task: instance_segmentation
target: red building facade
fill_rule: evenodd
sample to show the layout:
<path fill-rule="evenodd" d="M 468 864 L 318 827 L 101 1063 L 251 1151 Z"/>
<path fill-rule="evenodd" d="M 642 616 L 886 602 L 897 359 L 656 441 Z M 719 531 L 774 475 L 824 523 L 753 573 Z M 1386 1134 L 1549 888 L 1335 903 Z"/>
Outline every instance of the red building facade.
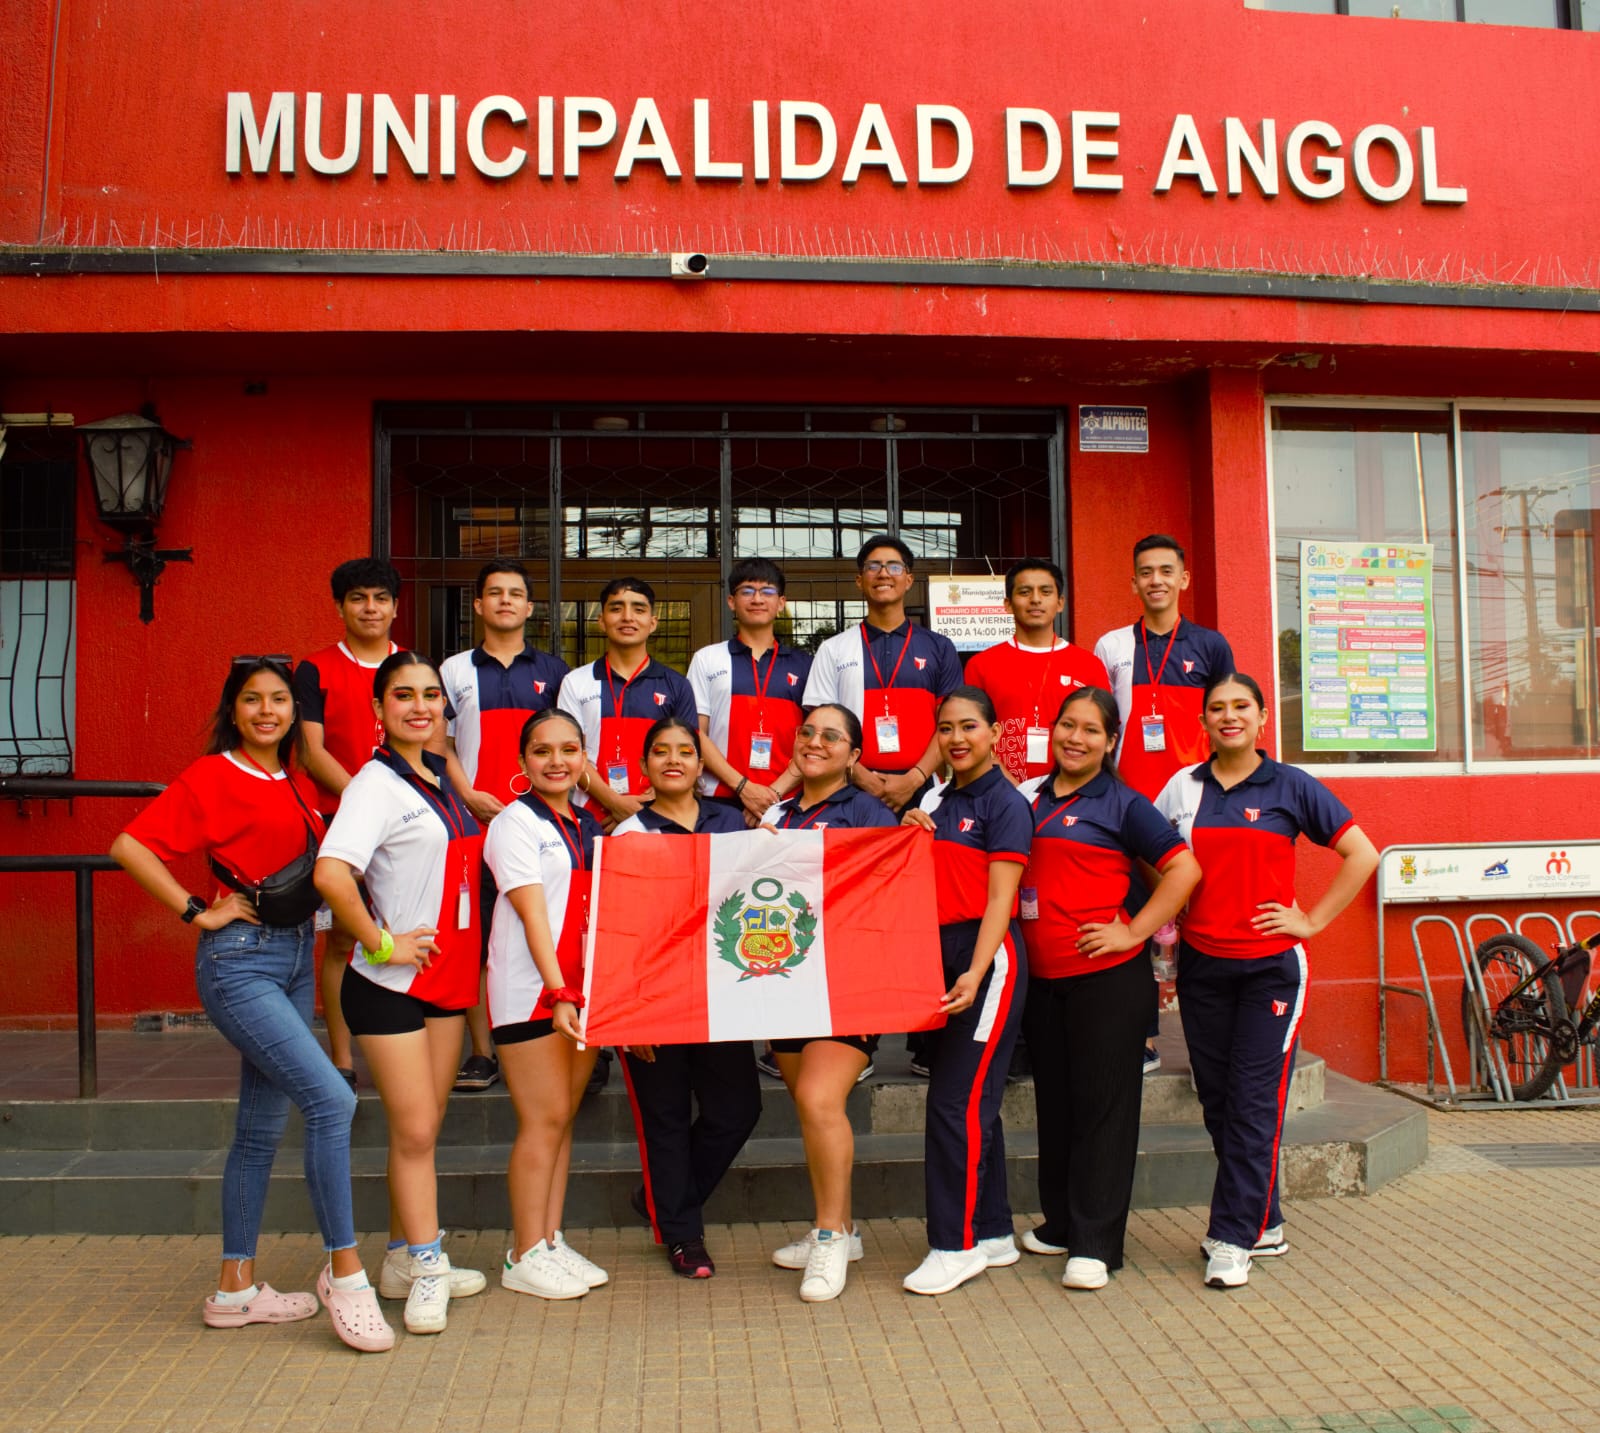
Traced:
<path fill-rule="evenodd" d="M 407 579 L 397 635 L 443 652 L 473 640 L 463 594 L 484 555 L 515 552 L 536 571 L 536 636 L 572 660 L 594 654 L 584 603 L 613 572 L 642 571 L 663 593 L 662 656 L 675 662 L 719 634 L 721 573 L 748 552 L 785 561 L 800 641 L 850 620 L 852 538 L 897 525 L 935 573 L 975 573 L 1032 550 L 1057 553 L 1070 575 L 1066 631 L 1083 644 L 1133 616 L 1130 547 L 1146 531 L 1173 531 L 1190 549 L 1192 616 L 1224 631 L 1275 707 L 1278 751 L 1330 780 L 1377 843 L 1577 840 L 1593 832 L 1600 783 L 1592 517 L 1600 502 L 1600 195 L 1579 140 L 1600 118 L 1600 36 L 1569 31 L 1266 12 L 1232 0 L 1011 6 L 1002 27 L 972 7 L 836 4 L 750 24 L 749 7 L 467 3 L 446 7 L 257 5 L 248 18 L 194 3 L 60 1 L 0 19 L 0 422 L 0 628 L 5 628 L 3 770 L 166 781 L 192 758 L 231 654 L 315 649 L 334 636 L 328 570 L 368 550 L 393 555 Z M 1432 545 L 1433 751 L 1307 752 L 1300 577 L 1303 542 Z M 95 507 L 75 427 L 148 404 L 193 447 L 177 457 L 159 541 L 195 554 L 162 574 L 151 625 Z M 98 882 L 100 1015 L 194 1008 L 190 939 L 118 876 Z M 1370 893 L 1315 946 L 1306 1042 L 1349 1074 L 1377 1073 L 1376 906 Z M 37 1024 L 72 1011 L 70 884 L 56 877 L 0 882 L 6 929 L 0 1019 Z M 102 851 L 132 811 L 123 801 L 12 804 L 0 811 L 0 851 Z M 1096 451 L 1085 408 L 1145 409 L 1147 452 Z M 1396 1011 L 1397 1073 L 1421 1070 L 1422 1030 Z M 1329 877 L 1329 861 L 1306 854 L 1302 900 Z M 1407 949 L 1409 918 L 1392 917 L 1390 948 Z"/>

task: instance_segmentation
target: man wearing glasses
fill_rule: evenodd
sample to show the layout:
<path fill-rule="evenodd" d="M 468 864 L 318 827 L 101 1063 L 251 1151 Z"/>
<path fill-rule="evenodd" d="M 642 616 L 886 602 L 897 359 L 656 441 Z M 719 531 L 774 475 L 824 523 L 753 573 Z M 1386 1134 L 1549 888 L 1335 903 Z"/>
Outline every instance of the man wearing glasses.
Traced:
<path fill-rule="evenodd" d="M 929 780 L 939 758 L 934 721 L 938 702 L 963 682 L 960 661 L 951 640 L 907 619 L 904 602 L 915 580 L 913 552 L 899 539 L 883 533 L 869 538 L 857 555 L 857 585 L 868 603 L 867 621 L 824 642 L 818 650 L 803 699 L 807 708 L 835 701 L 858 715 L 863 727 L 863 755 L 852 771 L 855 784 L 899 813 Z"/>
<path fill-rule="evenodd" d="M 738 561 L 729 574 L 727 603 L 737 625 L 734 638 L 697 650 L 687 670 L 696 701 L 703 756 L 702 794 L 739 804 L 749 825 L 757 825 L 769 807 L 798 783 L 790 762 L 812 662 L 811 654 L 780 644 L 773 629 L 786 604 L 784 572 L 765 558 Z"/>

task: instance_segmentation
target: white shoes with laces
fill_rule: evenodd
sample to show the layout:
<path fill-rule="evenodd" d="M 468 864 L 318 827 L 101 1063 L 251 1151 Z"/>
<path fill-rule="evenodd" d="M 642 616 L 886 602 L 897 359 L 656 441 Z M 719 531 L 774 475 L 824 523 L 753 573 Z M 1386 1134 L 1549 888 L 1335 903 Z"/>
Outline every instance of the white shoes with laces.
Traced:
<path fill-rule="evenodd" d="M 819 1231 L 813 1228 L 803 1237 L 774 1251 L 772 1255 L 772 1262 L 778 1267 L 794 1270 L 804 1270 L 807 1266 L 811 1251 Z M 848 1236 L 849 1252 L 849 1263 L 858 1261 L 863 1257 L 864 1251 L 859 1226 L 853 1226 Z"/>
<path fill-rule="evenodd" d="M 550 1300 L 562 1300 L 582 1297 L 589 1292 L 589 1283 L 554 1246 L 543 1239 L 517 1257 L 509 1250 L 501 1272 L 502 1287 L 514 1292 L 523 1293 Z"/>
<path fill-rule="evenodd" d="M 1251 1259 L 1251 1250 L 1214 1240 L 1210 1249 L 1204 1282 L 1208 1287 L 1226 1289 L 1241 1287 L 1248 1282 Z"/>
<path fill-rule="evenodd" d="M 947 1293 L 988 1270 L 989 1262 L 983 1250 L 976 1247 L 964 1250 L 930 1250 L 920 1266 L 904 1279 L 903 1286 L 909 1293 L 933 1296 Z"/>
<path fill-rule="evenodd" d="M 404 1326 L 411 1334 L 433 1334 L 442 1332 L 446 1328 L 451 1295 L 449 1285 L 450 1265 L 448 1256 L 441 1252 L 410 1256 L 407 1272 L 411 1281 L 404 1309 Z"/>
<path fill-rule="evenodd" d="M 807 1302 L 826 1302 L 838 1297 L 845 1287 L 848 1269 L 852 1256 L 852 1238 L 840 1231 L 819 1229 L 812 1231 L 810 1248 L 799 1292 L 801 1300 Z M 854 1242 L 859 1246 L 858 1237 Z"/>
<path fill-rule="evenodd" d="M 558 1230 L 552 1236 L 551 1245 L 557 1256 L 592 1289 L 606 1285 L 609 1280 L 609 1273 L 568 1244 L 562 1232 Z"/>

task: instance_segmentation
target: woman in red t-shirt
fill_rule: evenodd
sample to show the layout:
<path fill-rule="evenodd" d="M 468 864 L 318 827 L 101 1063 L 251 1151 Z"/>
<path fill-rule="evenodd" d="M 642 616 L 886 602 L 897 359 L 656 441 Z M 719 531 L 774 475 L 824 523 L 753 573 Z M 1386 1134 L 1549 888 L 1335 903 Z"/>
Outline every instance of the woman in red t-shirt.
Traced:
<path fill-rule="evenodd" d="M 196 961 L 196 984 L 207 1015 L 242 1055 L 238 1122 L 222 1179 L 223 1262 L 217 1293 L 204 1303 L 203 1322 L 219 1329 L 305 1319 L 317 1312 L 317 1299 L 309 1293 L 284 1294 L 254 1279 L 254 1256 L 274 1158 L 292 1103 L 302 1111 L 305 1127 L 305 1172 L 313 1207 L 331 1259 L 317 1285 L 340 1339 L 361 1351 L 386 1351 L 395 1340 L 361 1264 L 353 1228 L 349 1151 L 355 1097 L 311 1031 L 316 973 L 313 914 L 317 900 L 306 879 L 298 904 L 311 903 L 302 920 L 287 924 L 296 894 L 281 892 L 263 906 L 284 924 L 267 923 L 249 891 L 314 854 L 323 830 L 310 783 L 288 767 L 299 737 L 286 657 L 235 658 L 216 710 L 208 754 L 187 769 L 115 839 L 110 854 L 162 905 L 201 931 Z M 210 901 L 191 894 L 168 868 L 167 862 L 204 852 L 220 881 Z"/>

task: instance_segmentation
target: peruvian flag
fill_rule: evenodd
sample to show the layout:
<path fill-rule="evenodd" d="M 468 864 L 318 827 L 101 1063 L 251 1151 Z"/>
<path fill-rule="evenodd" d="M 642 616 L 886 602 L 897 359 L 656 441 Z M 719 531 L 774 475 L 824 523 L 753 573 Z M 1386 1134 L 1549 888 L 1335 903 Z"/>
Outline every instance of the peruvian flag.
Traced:
<path fill-rule="evenodd" d="M 744 832 L 689 836 L 642 834 L 603 838 L 595 845 L 582 1020 L 586 1044 L 659 1044 L 867 1034 L 932 1028 L 944 1024 L 939 1008 L 943 990 L 931 836 L 915 828 Z"/>

